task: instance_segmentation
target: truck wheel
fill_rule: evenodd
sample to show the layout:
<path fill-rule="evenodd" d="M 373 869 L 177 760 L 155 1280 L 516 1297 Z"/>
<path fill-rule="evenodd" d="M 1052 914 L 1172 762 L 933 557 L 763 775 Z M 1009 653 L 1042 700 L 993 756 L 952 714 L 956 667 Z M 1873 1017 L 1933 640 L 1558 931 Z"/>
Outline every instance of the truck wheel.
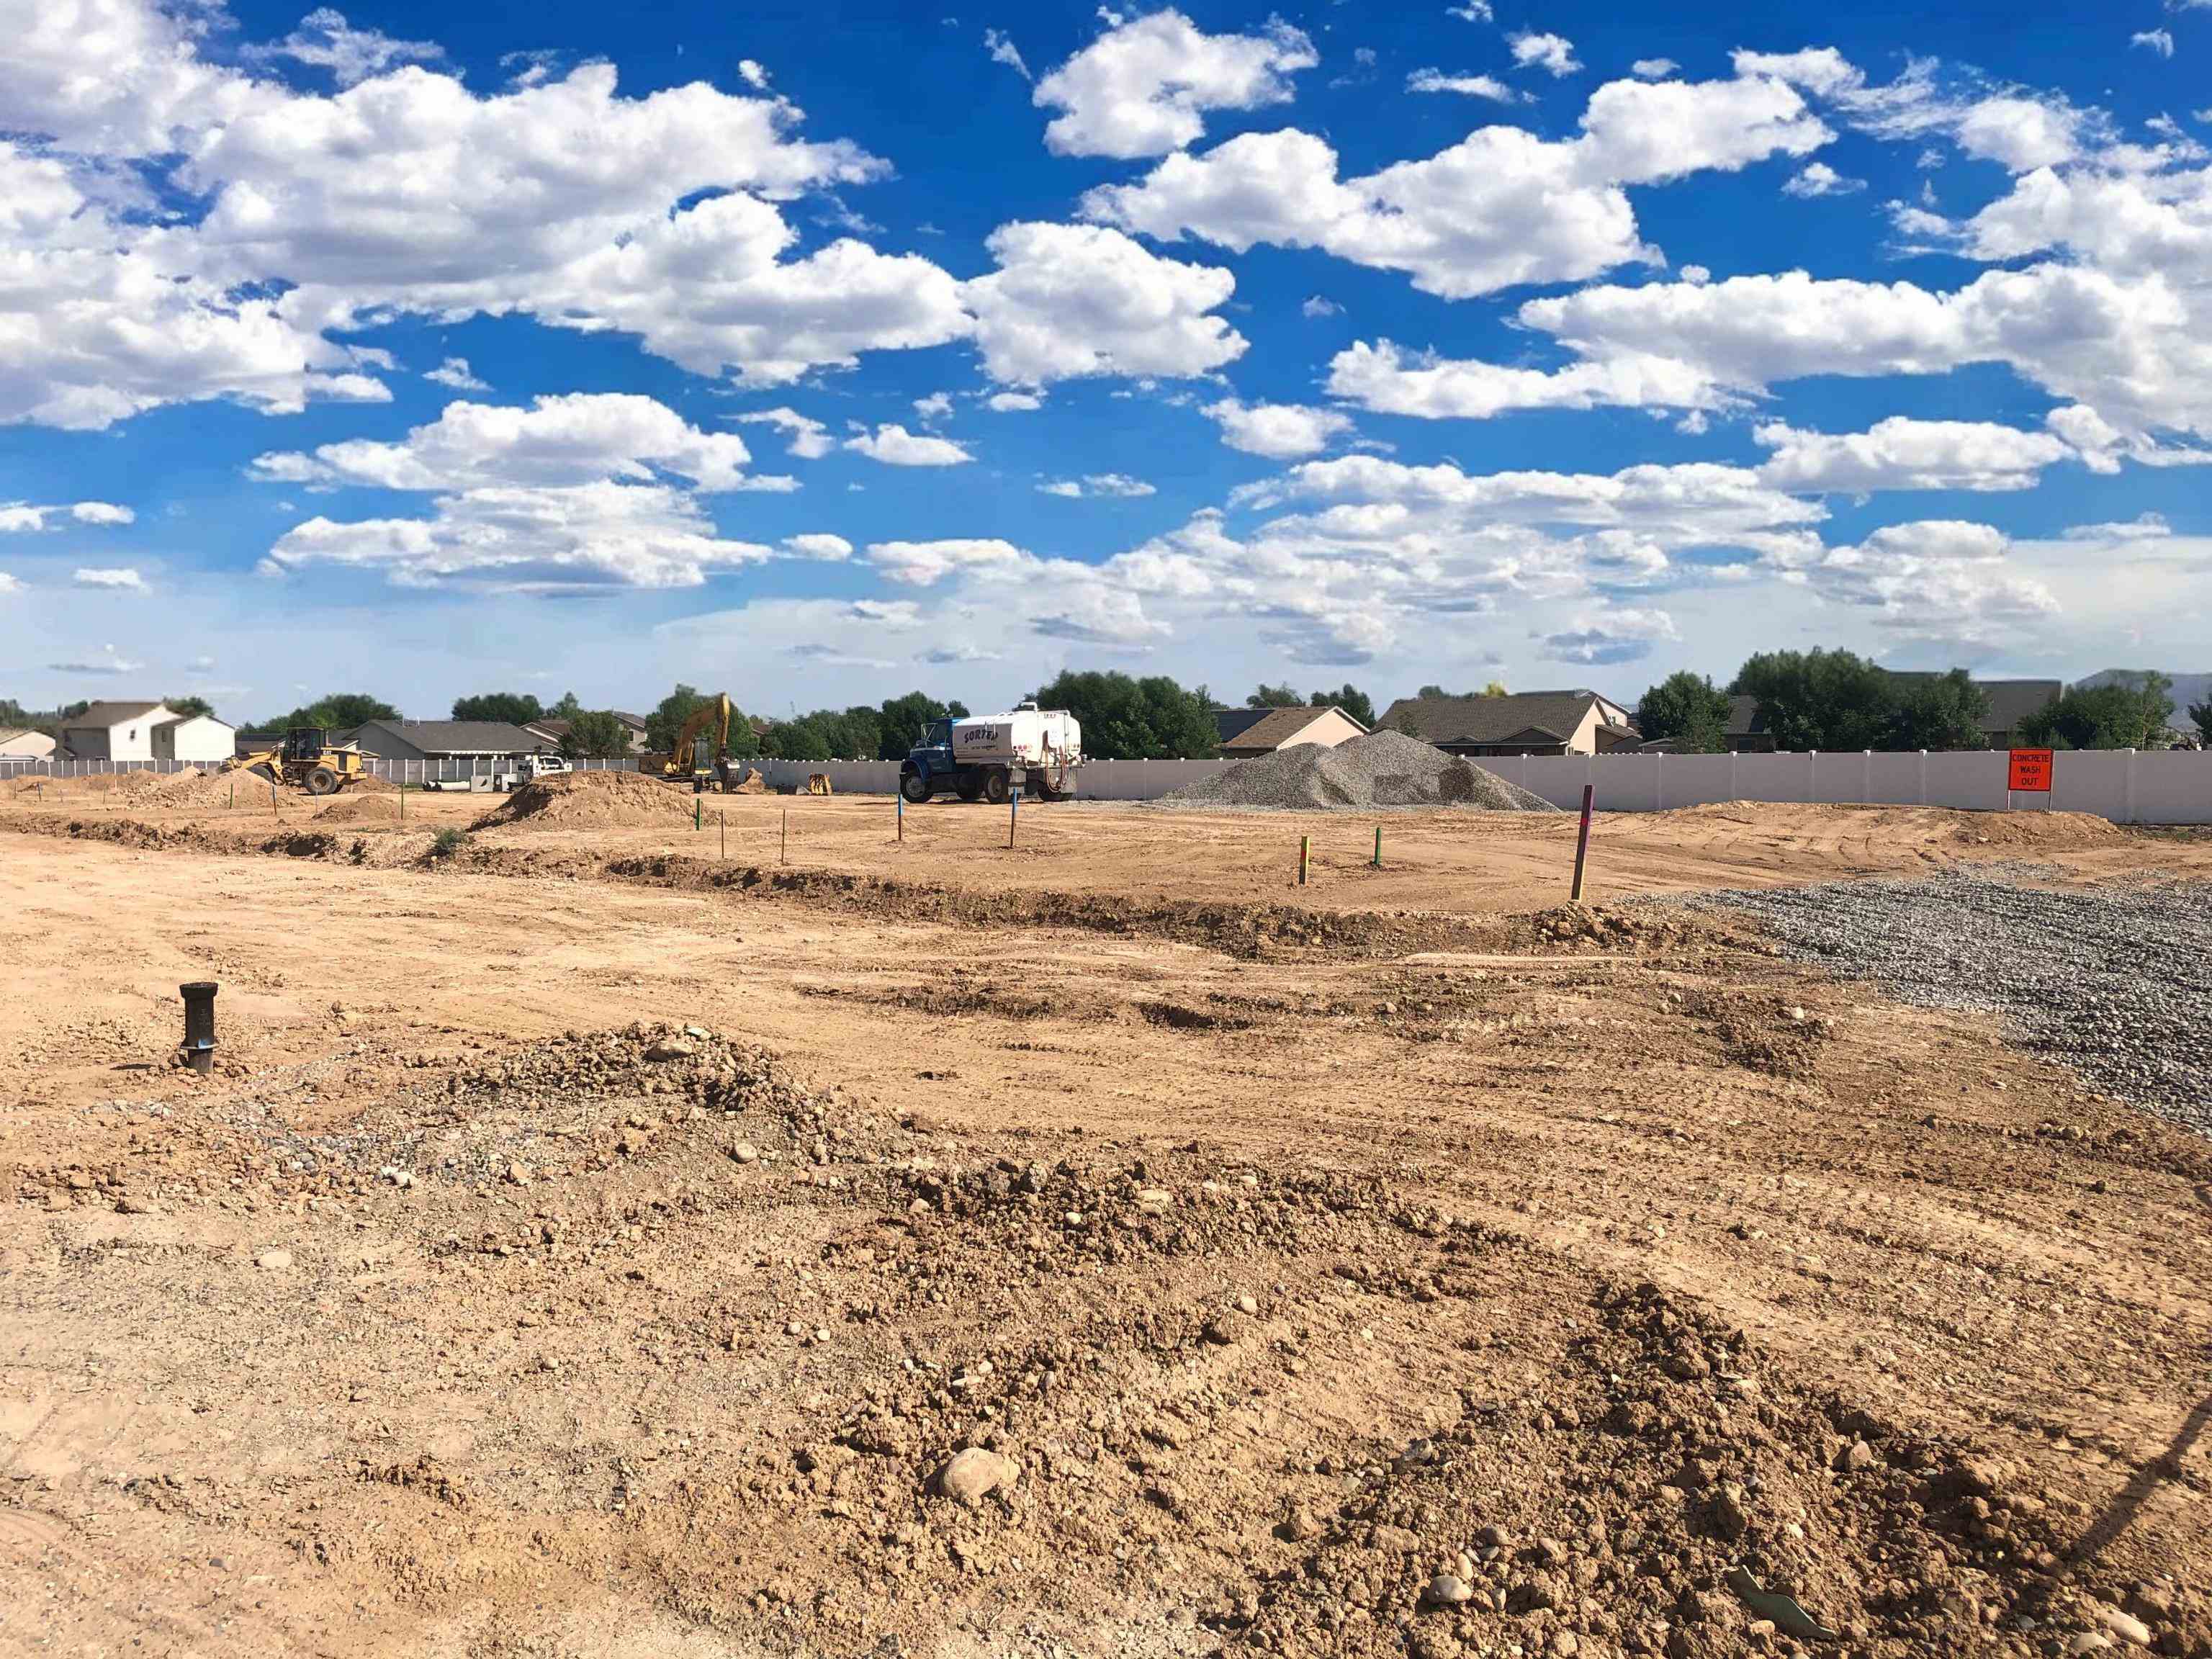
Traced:
<path fill-rule="evenodd" d="M 986 774 L 983 787 L 984 798 L 988 804 L 996 805 L 1006 804 L 1010 792 L 1009 776 L 1005 769 L 994 768 Z"/>
<path fill-rule="evenodd" d="M 929 801 L 933 793 L 933 787 L 929 779 L 919 772 L 909 772 L 902 776 L 899 787 L 902 796 L 910 803 L 919 805 Z"/>
<path fill-rule="evenodd" d="M 983 787 L 982 779 L 972 774 L 965 774 L 959 778 L 956 787 L 958 799 L 966 803 L 973 804 L 981 799 Z"/>
<path fill-rule="evenodd" d="M 309 774 L 307 781 L 307 792 L 315 796 L 329 795 L 339 787 L 339 775 L 334 769 L 325 765 L 315 767 Z"/>

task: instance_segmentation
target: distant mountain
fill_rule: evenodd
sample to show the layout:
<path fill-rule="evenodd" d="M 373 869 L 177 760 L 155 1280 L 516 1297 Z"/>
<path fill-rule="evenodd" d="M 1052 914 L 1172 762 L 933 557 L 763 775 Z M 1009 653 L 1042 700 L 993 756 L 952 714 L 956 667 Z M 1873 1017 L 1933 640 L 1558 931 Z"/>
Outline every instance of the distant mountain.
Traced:
<path fill-rule="evenodd" d="M 2169 695 L 2175 707 L 2170 723 L 2186 729 L 2188 708 L 2212 697 L 2212 672 L 2190 673 L 2162 671 L 2173 682 Z M 2146 671 L 2111 669 L 2094 673 L 2075 683 L 2078 687 L 2094 688 L 2109 684 L 2130 684 L 2137 683 Z"/>

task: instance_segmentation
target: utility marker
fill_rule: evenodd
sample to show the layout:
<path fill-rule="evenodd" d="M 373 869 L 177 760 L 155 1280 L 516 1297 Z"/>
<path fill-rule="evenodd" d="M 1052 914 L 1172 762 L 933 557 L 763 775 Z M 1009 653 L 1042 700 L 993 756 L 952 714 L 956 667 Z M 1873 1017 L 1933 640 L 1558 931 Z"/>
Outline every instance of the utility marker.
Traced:
<path fill-rule="evenodd" d="M 1299 886 L 1308 885 L 1310 848 L 1310 835 L 1301 836 L 1297 881 Z"/>
<path fill-rule="evenodd" d="M 1595 787 L 1593 783 L 1584 787 L 1571 896 L 1571 902 L 1580 902 L 1583 895 L 1585 864 L 1592 818 Z"/>

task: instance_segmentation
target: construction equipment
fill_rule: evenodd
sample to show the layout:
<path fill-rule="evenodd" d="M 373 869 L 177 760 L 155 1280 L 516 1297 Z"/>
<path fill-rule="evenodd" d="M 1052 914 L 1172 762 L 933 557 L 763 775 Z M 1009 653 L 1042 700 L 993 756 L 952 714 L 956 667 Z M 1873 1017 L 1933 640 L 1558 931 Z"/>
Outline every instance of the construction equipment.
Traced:
<path fill-rule="evenodd" d="M 689 782 L 697 790 L 708 775 L 718 772 L 727 757 L 732 706 L 726 693 L 702 703 L 685 721 L 679 732 L 672 754 L 660 769 L 665 778 Z M 712 727 L 716 734 L 711 757 L 701 757 L 699 739 Z"/>
<path fill-rule="evenodd" d="M 1066 711 L 1043 711 L 1031 700 L 1003 714 L 932 721 L 901 767 L 900 793 L 915 805 L 927 801 L 939 788 L 950 788 L 963 800 L 1003 805 L 1017 787 L 1032 799 L 1055 800 L 1073 793 L 1072 770 L 1083 763 L 1080 723 Z"/>
<path fill-rule="evenodd" d="M 830 796 L 834 793 L 830 775 L 817 772 L 808 775 L 805 793 L 811 795 Z"/>
<path fill-rule="evenodd" d="M 368 775 L 365 755 L 355 744 L 331 744 L 326 729 L 313 727 L 289 728 L 280 746 L 234 757 L 225 769 L 246 769 L 271 782 L 282 781 L 318 796 L 329 795 Z"/>

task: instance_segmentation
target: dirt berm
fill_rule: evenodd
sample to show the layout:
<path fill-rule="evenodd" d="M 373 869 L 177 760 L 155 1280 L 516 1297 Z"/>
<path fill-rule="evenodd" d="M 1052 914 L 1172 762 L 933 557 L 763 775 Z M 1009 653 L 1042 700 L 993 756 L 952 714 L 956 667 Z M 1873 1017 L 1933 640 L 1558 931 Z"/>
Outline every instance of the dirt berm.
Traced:
<path fill-rule="evenodd" d="M 581 830 L 654 824 L 693 816 L 694 798 L 690 793 L 636 773 L 611 770 L 578 773 L 542 779 L 528 783 L 471 823 L 471 829 L 520 826 Z"/>

